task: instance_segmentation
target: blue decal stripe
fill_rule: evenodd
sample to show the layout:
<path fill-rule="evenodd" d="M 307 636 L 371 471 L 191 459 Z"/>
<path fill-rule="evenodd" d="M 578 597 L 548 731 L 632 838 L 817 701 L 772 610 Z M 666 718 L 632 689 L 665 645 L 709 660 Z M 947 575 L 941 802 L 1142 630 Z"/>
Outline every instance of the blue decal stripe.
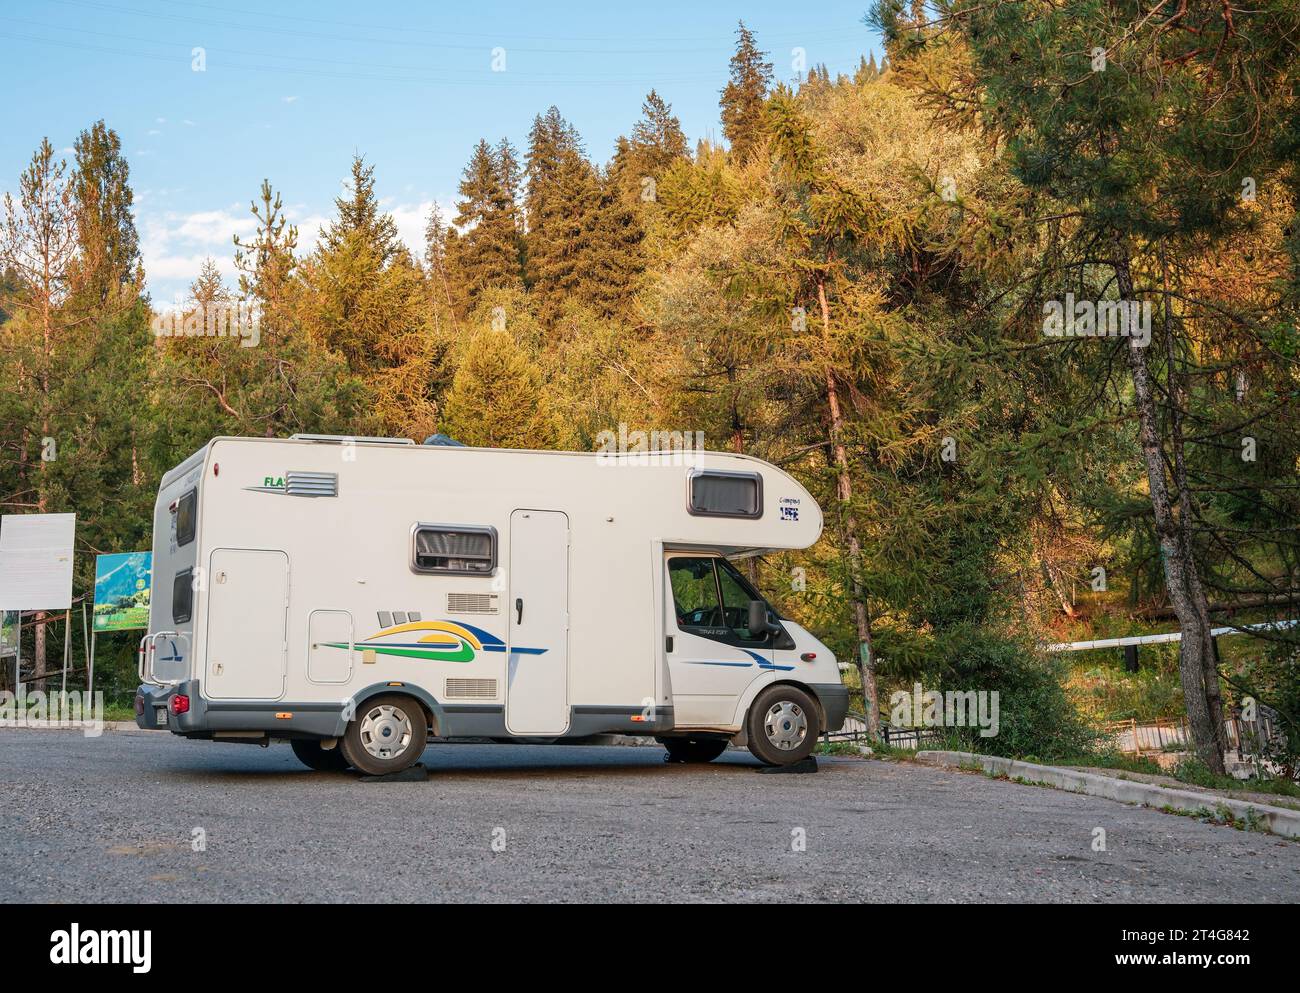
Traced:
<path fill-rule="evenodd" d="M 509 649 L 511 654 L 528 654 L 537 655 L 544 654 L 549 649 L 541 648 L 535 648 L 513 647 Z M 497 644 L 495 645 L 484 645 L 482 649 L 486 652 L 505 652 L 508 648 L 503 644 Z"/>
<path fill-rule="evenodd" d="M 453 621 L 447 623 L 454 623 L 475 635 L 483 646 L 485 650 L 493 650 L 491 646 L 500 646 L 504 644 L 498 637 L 482 629 L 460 621 Z"/>

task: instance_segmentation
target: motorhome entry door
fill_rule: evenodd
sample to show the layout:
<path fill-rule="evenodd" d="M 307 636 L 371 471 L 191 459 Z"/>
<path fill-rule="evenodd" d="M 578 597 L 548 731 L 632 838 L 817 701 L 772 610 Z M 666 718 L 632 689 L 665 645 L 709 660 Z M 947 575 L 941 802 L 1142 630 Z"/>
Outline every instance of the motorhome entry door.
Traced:
<path fill-rule="evenodd" d="M 509 540 L 509 633 L 508 637 L 506 726 L 513 735 L 551 735 L 566 732 L 569 722 L 567 643 L 568 639 L 569 529 L 567 515 L 558 511 L 516 510 L 511 517 Z"/>
<path fill-rule="evenodd" d="M 212 551 L 208 576 L 207 659 L 204 695 L 222 699 L 279 699 L 284 693 L 287 654 L 286 627 L 289 584 L 289 559 L 283 551 L 225 548 Z"/>

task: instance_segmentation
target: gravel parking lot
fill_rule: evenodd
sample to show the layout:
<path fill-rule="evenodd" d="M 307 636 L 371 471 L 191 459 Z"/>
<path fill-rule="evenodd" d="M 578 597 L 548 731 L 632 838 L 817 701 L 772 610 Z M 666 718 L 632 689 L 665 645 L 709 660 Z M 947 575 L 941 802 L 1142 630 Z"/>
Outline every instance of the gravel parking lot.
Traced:
<path fill-rule="evenodd" d="M 88 739 L 76 731 L 3 729 L 0 737 L 0 901 L 416 901 L 420 900 L 1004 902 L 1293 902 L 1300 898 L 1300 844 L 1090 797 L 903 763 L 824 758 L 816 775 L 759 775 L 747 752 L 732 751 L 708 766 L 665 765 L 658 748 L 440 744 L 425 753 L 430 775 L 425 782 L 367 783 L 352 775 L 306 771 L 286 746 L 258 747 L 183 740 L 150 732 L 110 732 Z M 1106 851 L 1093 851 L 1095 827 L 1105 829 Z"/>

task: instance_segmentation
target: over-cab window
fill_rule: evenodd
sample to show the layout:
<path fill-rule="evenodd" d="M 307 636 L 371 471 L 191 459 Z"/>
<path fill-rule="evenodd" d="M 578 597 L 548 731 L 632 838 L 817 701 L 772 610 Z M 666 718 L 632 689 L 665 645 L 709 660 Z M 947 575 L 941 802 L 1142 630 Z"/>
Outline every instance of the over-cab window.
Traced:
<path fill-rule="evenodd" d="M 713 470 L 698 470 L 690 474 L 688 507 L 689 513 L 695 516 L 709 516 L 743 518 L 760 518 L 763 512 L 761 476 L 756 473 L 732 472 Z"/>
<path fill-rule="evenodd" d="M 413 548 L 411 566 L 415 572 L 451 575 L 489 575 L 495 570 L 497 551 L 497 531 L 491 527 L 472 527 L 422 523 L 414 526 L 412 533 Z"/>
<path fill-rule="evenodd" d="M 173 585 L 172 598 L 172 614 L 173 622 L 178 624 L 190 621 L 192 614 L 193 575 L 192 569 L 186 569 L 176 574 Z"/>
<path fill-rule="evenodd" d="M 191 489 L 182 496 L 178 502 L 176 512 L 176 534 L 178 546 L 184 546 L 195 539 L 197 494 L 196 490 Z"/>

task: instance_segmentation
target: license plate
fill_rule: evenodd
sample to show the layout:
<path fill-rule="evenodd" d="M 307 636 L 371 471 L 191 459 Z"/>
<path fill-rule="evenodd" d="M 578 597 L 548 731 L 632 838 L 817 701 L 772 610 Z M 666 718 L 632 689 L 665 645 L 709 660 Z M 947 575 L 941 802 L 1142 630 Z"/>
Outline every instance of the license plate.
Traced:
<path fill-rule="evenodd" d="M 168 722 L 167 708 L 164 707 L 156 708 L 156 715 L 155 722 L 157 727 L 166 727 Z"/>

